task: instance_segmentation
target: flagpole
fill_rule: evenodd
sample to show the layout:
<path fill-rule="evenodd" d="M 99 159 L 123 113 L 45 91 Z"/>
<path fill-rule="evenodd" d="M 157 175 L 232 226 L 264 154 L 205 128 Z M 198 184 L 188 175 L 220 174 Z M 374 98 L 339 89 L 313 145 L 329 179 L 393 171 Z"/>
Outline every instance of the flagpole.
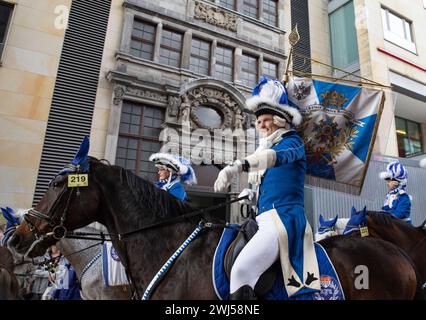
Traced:
<path fill-rule="evenodd" d="M 300 40 L 300 36 L 298 32 L 298 28 L 297 23 L 289 35 L 290 50 L 289 55 L 287 59 L 287 63 L 285 73 L 283 77 L 282 82 L 286 83 L 288 81 L 289 69 L 291 61 L 293 54 L 294 48 Z"/>

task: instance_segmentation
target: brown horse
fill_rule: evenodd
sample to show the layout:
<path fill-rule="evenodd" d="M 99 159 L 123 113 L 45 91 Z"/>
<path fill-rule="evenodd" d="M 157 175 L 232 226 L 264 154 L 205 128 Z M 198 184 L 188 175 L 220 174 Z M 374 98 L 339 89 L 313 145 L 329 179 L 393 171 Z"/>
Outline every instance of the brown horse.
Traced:
<path fill-rule="evenodd" d="M 67 174 L 59 175 L 55 178 L 44 196 L 36 207 L 18 228 L 9 244 L 16 251 L 33 256 L 42 255 L 48 246 L 52 244 L 67 230 L 74 230 L 95 221 L 105 224 L 113 238 L 113 244 L 126 268 L 139 298 L 157 272 L 174 252 L 182 244 L 198 225 L 200 217 L 180 219 L 184 215 L 194 210 L 190 206 L 121 167 L 107 165 L 94 158 L 90 158 L 89 186 L 77 189 L 67 187 Z M 413 299 L 420 290 L 417 281 L 415 269 L 398 248 L 391 243 L 375 239 L 364 239 L 349 237 L 330 238 L 322 243 L 334 264 L 342 283 L 343 290 L 347 299 Z M 211 278 L 213 255 L 222 231 L 220 228 L 210 228 L 206 226 L 181 254 L 152 295 L 153 299 L 216 299 Z M 360 288 L 357 284 L 358 266 L 364 266 L 368 272 L 369 287 Z M 203 214 L 203 220 L 214 223 L 221 222 L 214 219 L 211 214 Z"/>
<path fill-rule="evenodd" d="M 360 232 L 357 226 L 361 226 L 365 225 L 368 229 L 368 236 L 381 239 L 391 242 L 403 250 L 411 259 L 419 272 L 422 283 L 426 285 L 426 220 L 420 227 L 415 227 L 402 220 L 397 218 L 390 214 L 384 212 L 380 212 L 361 210 L 363 211 L 355 212 L 347 224 L 351 224 L 355 220 L 355 230 L 350 234 L 353 235 L 360 236 Z"/>
<path fill-rule="evenodd" d="M 14 262 L 12 254 L 9 250 L 5 247 L 0 246 L 0 300 L 16 300 L 21 299 L 19 293 L 19 289 L 20 291 L 18 280 L 13 272 L 14 268 Z"/>

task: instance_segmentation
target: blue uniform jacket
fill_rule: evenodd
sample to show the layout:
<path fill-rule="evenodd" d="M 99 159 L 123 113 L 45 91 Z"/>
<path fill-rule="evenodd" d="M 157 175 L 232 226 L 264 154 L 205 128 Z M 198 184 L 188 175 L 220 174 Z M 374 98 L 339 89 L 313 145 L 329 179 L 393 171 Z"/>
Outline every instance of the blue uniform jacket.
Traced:
<path fill-rule="evenodd" d="M 296 205 L 304 206 L 304 181 L 306 170 L 306 159 L 304 145 L 302 140 L 295 131 L 292 130 L 283 135 L 283 139 L 271 148 L 276 151 L 276 159 L 275 166 L 266 170 L 264 174 L 259 188 L 258 209 L 259 214 L 270 210 L 274 208 L 278 209 L 283 206 Z"/>
<path fill-rule="evenodd" d="M 307 221 L 304 208 L 304 181 L 307 165 L 304 144 L 302 140 L 294 130 L 284 133 L 282 140 L 270 148 L 276 151 L 276 161 L 274 167 L 267 169 L 264 174 L 259 188 L 258 209 L 258 214 L 275 209 L 286 231 L 288 243 L 288 256 L 292 266 L 300 279 L 304 279 L 304 244 Z M 299 290 L 298 294 L 312 292 L 311 288 L 306 287 Z"/>
<path fill-rule="evenodd" d="M 410 211 L 411 213 L 411 201 L 409 195 L 403 191 L 396 194 L 396 198 L 392 200 L 391 207 L 388 205 L 383 206 L 382 209 L 383 210 L 393 215 L 398 218 L 403 220 L 411 224 Z"/>
<path fill-rule="evenodd" d="M 160 181 L 156 182 L 156 186 L 159 188 L 164 190 L 171 194 L 177 198 L 182 201 L 187 201 L 187 194 L 182 184 L 179 180 L 172 182 L 167 186 L 162 182 Z"/>

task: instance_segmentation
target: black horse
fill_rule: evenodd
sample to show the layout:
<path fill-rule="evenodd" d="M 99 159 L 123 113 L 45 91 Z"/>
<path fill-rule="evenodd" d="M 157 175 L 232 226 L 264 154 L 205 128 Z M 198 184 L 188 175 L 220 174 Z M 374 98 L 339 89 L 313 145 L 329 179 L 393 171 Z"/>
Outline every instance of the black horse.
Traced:
<path fill-rule="evenodd" d="M 180 218 L 193 211 L 191 207 L 165 192 L 156 188 L 153 184 L 120 167 L 107 165 L 94 158 L 90 158 L 89 186 L 77 189 L 67 187 L 67 174 L 57 176 L 35 209 L 19 227 L 8 244 L 19 252 L 34 256 L 42 255 L 48 246 L 57 241 L 54 236 L 64 232 L 64 227 L 68 230 L 74 230 L 95 221 L 105 224 L 113 239 L 113 243 L 132 280 L 139 297 L 157 272 L 174 252 L 187 238 L 199 224 L 200 220 L 216 223 L 225 223 L 216 219 L 210 214 L 204 214 L 203 217 Z M 346 237 L 336 237 L 322 242 L 339 275 L 345 295 L 347 299 L 413 299 L 420 290 L 415 271 L 411 263 L 396 246 L 385 241 L 374 239 Z M 152 295 L 152 299 L 216 299 L 211 274 L 213 255 L 221 234 L 222 229 L 206 227 L 188 246 L 174 263 L 171 269 Z M 357 285 L 357 269 L 360 265 L 368 267 L 369 289 L 360 289 Z"/>

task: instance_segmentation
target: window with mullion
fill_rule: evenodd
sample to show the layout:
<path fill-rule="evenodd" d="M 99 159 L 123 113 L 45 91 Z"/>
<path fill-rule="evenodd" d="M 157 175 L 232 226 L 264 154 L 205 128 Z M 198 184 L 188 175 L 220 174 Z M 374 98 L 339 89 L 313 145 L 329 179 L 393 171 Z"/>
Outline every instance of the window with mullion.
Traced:
<path fill-rule="evenodd" d="M 347 68 L 355 64 L 359 63 L 359 55 L 357 37 L 357 31 L 355 27 L 355 14 L 353 1 L 350 1 L 329 14 L 332 61 L 334 66 L 341 68 Z"/>
<path fill-rule="evenodd" d="M 223 81 L 233 82 L 233 49 L 217 45 L 216 49 L 216 54 L 215 77 Z"/>
<path fill-rule="evenodd" d="M 155 43 L 155 25 L 140 21 L 136 20 L 134 23 L 132 32 L 130 50 L 130 54 L 141 58 L 149 60 L 153 60 L 154 47 Z"/>
<path fill-rule="evenodd" d="M 235 10 L 235 0 L 220 0 L 219 4 L 222 6 L 232 10 Z"/>
<path fill-rule="evenodd" d="M 382 8 L 382 18 L 384 30 L 384 36 L 385 40 L 392 42 L 403 48 L 416 53 L 416 44 L 414 43 L 414 39 L 412 31 L 412 22 L 402 17 L 390 10 L 386 8 Z"/>
<path fill-rule="evenodd" d="M 243 14 L 244 14 L 253 18 L 257 19 L 259 16 L 259 0 L 244 0 L 243 3 Z"/>
<path fill-rule="evenodd" d="M 410 157 L 422 154 L 423 149 L 422 146 L 421 129 L 420 124 L 403 118 L 396 117 L 396 128 L 398 145 L 399 155 L 401 157 Z"/>
<path fill-rule="evenodd" d="M 162 125 L 165 116 L 163 110 L 158 108 L 125 102 L 123 105 L 116 156 L 116 165 L 123 167 L 142 177 L 152 181 L 157 180 L 156 168 L 148 159 L 151 154 L 160 151 L 161 144 L 158 138 L 162 129 Z"/>
<path fill-rule="evenodd" d="M 275 26 L 277 26 L 277 18 L 278 14 L 277 5 L 277 0 L 262 0 L 263 2 L 263 21 L 268 24 Z"/>
<path fill-rule="evenodd" d="M 244 54 L 242 55 L 241 64 L 241 79 L 244 85 L 251 87 L 252 87 L 257 83 L 258 79 L 258 58 L 250 55 Z"/>
<path fill-rule="evenodd" d="M 193 38 L 192 41 L 191 53 L 190 62 L 190 70 L 197 73 L 204 75 L 209 75 L 210 67 L 210 48 L 211 46 L 209 42 L 197 38 Z"/>
<path fill-rule="evenodd" d="M 160 63 L 179 68 L 181 65 L 181 57 L 183 37 L 184 36 L 180 33 L 172 30 L 164 29 L 163 28 L 162 33 L 160 49 Z"/>
<path fill-rule="evenodd" d="M 273 79 L 277 79 L 278 77 L 278 64 L 274 62 L 269 62 L 271 61 L 264 60 L 262 64 L 263 75 Z"/>

